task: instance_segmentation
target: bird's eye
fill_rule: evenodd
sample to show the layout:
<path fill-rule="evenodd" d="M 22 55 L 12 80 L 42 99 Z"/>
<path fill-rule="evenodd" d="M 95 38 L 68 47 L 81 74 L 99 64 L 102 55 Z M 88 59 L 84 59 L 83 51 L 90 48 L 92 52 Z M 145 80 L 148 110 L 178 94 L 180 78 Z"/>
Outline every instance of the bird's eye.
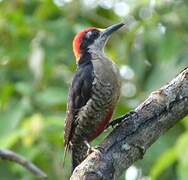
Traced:
<path fill-rule="evenodd" d="M 88 39 L 91 37 L 92 33 L 90 30 L 89 32 L 87 32 L 85 37 Z"/>
<path fill-rule="evenodd" d="M 93 35 L 96 36 L 99 34 L 98 31 L 93 31 Z"/>

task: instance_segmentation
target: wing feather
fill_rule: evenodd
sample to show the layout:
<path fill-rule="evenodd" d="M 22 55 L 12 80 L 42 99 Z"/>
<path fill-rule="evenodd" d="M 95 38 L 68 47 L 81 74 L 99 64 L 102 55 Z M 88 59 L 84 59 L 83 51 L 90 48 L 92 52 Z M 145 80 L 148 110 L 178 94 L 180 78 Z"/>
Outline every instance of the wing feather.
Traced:
<path fill-rule="evenodd" d="M 79 67 L 73 79 L 71 87 L 69 91 L 69 95 L 68 100 L 66 117 L 65 124 L 65 128 L 64 141 L 66 146 L 68 146 L 71 139 L 71 135 L 73 132 L 77 124 L 76 122 L 76 118 L 78 114 L 80 109 L 85 105 L 90 98 L 91 97 L 92 85 L 94 77 L 93 72 L 93 66 L 91 62 Z"/>

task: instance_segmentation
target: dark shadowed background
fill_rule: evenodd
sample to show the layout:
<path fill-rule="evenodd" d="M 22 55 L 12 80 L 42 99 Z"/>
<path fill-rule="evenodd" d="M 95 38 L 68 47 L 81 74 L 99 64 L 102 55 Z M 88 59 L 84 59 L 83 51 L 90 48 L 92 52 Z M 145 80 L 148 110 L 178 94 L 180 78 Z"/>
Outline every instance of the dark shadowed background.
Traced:
<path fill-rule="evenodd" d="M 188 65 L 188 1 L 182 0 L 78 0 L 0 0 L 0 148 L 7 148 L 23 155 L 32 161 L 48 174 L 50 180 L 69 179 L 71 166 L 70 156 L 67 155 L 64 172 L 60 165 L 64 153 L 63 138 L 63 132 L 68 90 L 76 66 L 72 50 L 72 41 L 74 36 L 79 30 L 91 26 L 102 28 L 129 18 L 132 23 L 129 31 L 122 30 L 113 35 L 107 45 L 105 51 L 119 66 L 123 81 L 122 94 L 114 117 L 120 116 L 134 108 L 146 98 L 151 92 L 167 82 Z M 188 176 L 188 118 L 186 118 L 158 140 L 148 151 L 142 160 L 138 162 L 123 175 L 121 179 L 133 180 L 142 176 L 156 180 L 187 180 Z M 0 160 L 0 180 L 33 180 L 38 179 L 18 165 L 13 163 Z M 98 144 L 112 129 L 109 129 L 92 144 Z"/>

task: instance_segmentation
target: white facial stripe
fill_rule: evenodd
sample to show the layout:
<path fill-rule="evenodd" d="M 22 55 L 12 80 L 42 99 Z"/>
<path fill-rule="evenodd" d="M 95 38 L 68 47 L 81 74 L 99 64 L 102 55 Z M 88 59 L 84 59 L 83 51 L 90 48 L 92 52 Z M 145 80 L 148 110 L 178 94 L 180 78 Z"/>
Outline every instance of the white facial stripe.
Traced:
<path fill-rule="evenodd" d="M 100 37 L 96 39 L 93 44 L 92 44 L 87 48 L 89 48 L 89 52 L 94 53 L 95 53 L 98 52 L 96 53 L 102 52 L 103 54 L 103 48 L 105 45 L 106 41 L 105 37 L 101 38 L 103 37 Z"/>
<path fill-rule="evenodd" d="M 91 31 L 90 31 L 86 33 L 86 38 L 88 38 L 89 39 L 92 33 Z"/>

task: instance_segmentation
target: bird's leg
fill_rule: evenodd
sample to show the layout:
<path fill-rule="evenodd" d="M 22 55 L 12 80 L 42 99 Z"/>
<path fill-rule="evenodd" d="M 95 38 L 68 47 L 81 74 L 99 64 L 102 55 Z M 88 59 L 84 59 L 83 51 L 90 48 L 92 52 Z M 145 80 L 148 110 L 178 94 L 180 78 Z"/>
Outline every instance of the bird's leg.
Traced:
<path fill-rule="evenodd" d="M 111 126 L 112 126 L 113 129 L 116 125 L 118 125 L 126 118 L 127 114 L 125 115 L 124 115 L 120 117 L 115 119 L 108 124 L 107 128 Z"/>
<path fill-rule="evenodd" d="M 92 152 L 97 151 L 98 147 L 94 148 L 92 147 L 91 146 L 87 140 L 84 141 L 85 144 L 88 148 L 87 152 L 87 156 L 92 153 Z"/>
<path fill-rule="evenodd" d="M 107 128 L 111 126 L 113 127 L 120 124 L 121 122 L 122 124 L 122 121 L 126 120 L 127 117 L 131 117 L 135 114 L 137 113 L 134 111 L 130 111 L 130 112 L 112 121 L 108 124 Z"/>
<path fill-rule="evenodd" d="M 84 142 L 88 149 L 87 152 L 87 156 L 93 152 L 94 151 L 94 147 L 93 149 L 87 140 L 84 140 Z"/>

